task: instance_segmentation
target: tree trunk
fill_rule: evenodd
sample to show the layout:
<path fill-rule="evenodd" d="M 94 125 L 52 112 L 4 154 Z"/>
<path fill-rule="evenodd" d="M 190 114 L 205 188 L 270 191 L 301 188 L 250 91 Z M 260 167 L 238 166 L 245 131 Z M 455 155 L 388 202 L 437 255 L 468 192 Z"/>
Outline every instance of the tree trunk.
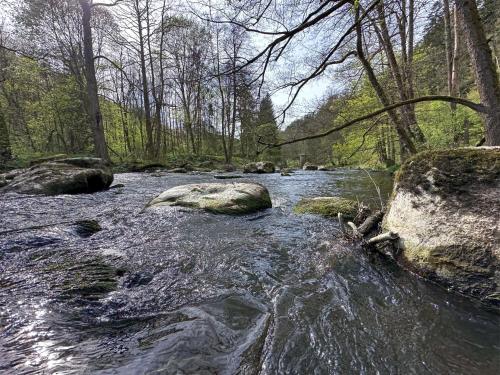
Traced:
<path fill-rule="evenodd" d="M 0 162 L 2 165 L 6 162 L 10 160 L 12 157 L 10 143 L 8 130 L 3 113 L 0 109 Z"/>
<path fill-rule="evenodd" d="M 144 39 L 142 21 L 142 16 L 143 12 L 140 8 L 139 2 L 136 0 L 135 5 L 135 9 L 137 18 L 137 22 L 139 41 L 139 54 L 141 70 L 142 86 L 144 107 L 146 131 L 146 153 L 151 160 L 154 156 L 154 151 L 153 138 L 152 123 L 150 109 L 150 102 L 147 78 L 146 61 Z"/>
<path fill-rule="evenodd" d="M 488 44 L 480 18 L 476 2 L 473 0 L 455 0 L 458 19 L 462 23 L 464 35 L 474 68 L 476 82 L 482 104 L 486 107 L 486 113 L 483 114 L 485 129 L 485 145 L 494 146 L 500 145 L 500 84 L 493 60 L 491 50 Z"/>
<path fill-rule="evenodd" d="M 379 82 L 371 65 L 364 53 L 363 44 L 363 36 L 361 26 L 359 20 L 359 6 L 356 13 L 357 53 L 357 57 L 361 62 L 368 77 L 370 83 L 374 89 L 379 100 L 385 108 L 391 104 L 391 103 L 384 90 Z M 404 160 L 407 155 L 411 155 L 417 152 L 416 148 L 407 130 L 394 110 L 389 110 L 388 115 L 392 122 L 399 137 L 401 148 L 401 159 Z"/>
<path fill-rule="evenodd" d="M 86 85 L 88 97 L 88 114 L 90 118 L 94 140 L 95 154 L 99 157 L 105 160 L 109 160 L 109 158 L 102 121 L 102 116 L 99 103 L 97 83 L 95 72 L 95 68 L 92 41 L 91 16 L 91 6 L 88 0 L 79 0 L 82 11 L 83 41 L 83 49 L 85 69 Z"/>

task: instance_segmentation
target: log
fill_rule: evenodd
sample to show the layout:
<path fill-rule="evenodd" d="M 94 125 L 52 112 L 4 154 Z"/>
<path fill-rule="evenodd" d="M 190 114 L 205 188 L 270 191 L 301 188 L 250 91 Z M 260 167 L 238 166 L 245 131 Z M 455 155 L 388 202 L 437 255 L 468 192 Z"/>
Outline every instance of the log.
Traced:
<path fill-rule="evenodd" d="M 382 221 L 384 214 L 384 212 L 379 210 L 380 211 L 377 211 L 371 215 L 357 228 L 357 232 L 363 237 L 370 233 L 371 230 Z"/>

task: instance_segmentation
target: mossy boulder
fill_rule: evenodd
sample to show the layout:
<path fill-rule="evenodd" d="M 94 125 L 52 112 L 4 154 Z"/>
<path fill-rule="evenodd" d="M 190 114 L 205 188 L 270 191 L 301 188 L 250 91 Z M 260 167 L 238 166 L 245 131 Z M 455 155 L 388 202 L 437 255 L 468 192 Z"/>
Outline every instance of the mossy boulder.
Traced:
<path fill-rule="evenodd" d="M 385 229 L 398 233 L 400 252 L 399 259 L 402 264 L 421 275 L 458 292 L 478 298 L 489 304 L 500 305 L 500 147 L 483 147 L 423 152 L 408 160 L 397 173 L 395 185 L 389 208 L 383 223 Z"/>
<path fill-rule="evenodd" d="M 17 170 L 16 173 L 9 175 L 4 175 L 7 184 L 0 188 L 0 192 L 14 192 L 26 194 L 56 195 L 61 194 L 68 194 L 91 193 L 107 189 L 111 184 L 113 180 L 113 174 L 101 159 L 93 158 L 72 158 L 70 159 L 59 160 L 39 164 L 24 170 Z"/>
<path fill-rule="evenodd" d="M 349 220 L 353 220 L 357 215 L 360 207 L 358 202 L 349 199 L 338 197 L 315 197 L 313 198 L 305 198 L 298 202 L 294 208 L 294 212 L 300 214 L 318 214 L 330 218 L 336 218 L 340 212 L 343 216 L 343 217 Z"/>
<path fill-rule="evenodd" d="M 176 206 L 181 206 L 205 210 L 213 213 L 224 214 L 245 214 L 272 207 L 268 190 L 262 185 L 254 183 L 201 183 L 178 186 L 164 192 L 148 203 L 147 207 Z"/>
<path fill-rule="evenodd" d="M 260 173 L 258 174 L 267 173 L 274 173 L 275 171 L 275 167 L 274 163 L 267 161 L 261 161 L 263 162 L 250 163 L 246 164 L 243 169 L 244 174 L 245 173 Z"/>

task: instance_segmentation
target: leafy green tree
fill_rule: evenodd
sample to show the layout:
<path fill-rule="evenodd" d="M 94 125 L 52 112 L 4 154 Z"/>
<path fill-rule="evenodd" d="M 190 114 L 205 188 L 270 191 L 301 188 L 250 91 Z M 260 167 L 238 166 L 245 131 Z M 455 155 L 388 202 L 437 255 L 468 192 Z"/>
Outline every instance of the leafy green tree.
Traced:
<path fill-rule="evenodd" d="M 6 162 L 10 160 L 12 157 L 9 138 L 9 134 L 6 122 L 4 116 L 3 112 L 0 108 L 0 162 L 2 165 Z"/>

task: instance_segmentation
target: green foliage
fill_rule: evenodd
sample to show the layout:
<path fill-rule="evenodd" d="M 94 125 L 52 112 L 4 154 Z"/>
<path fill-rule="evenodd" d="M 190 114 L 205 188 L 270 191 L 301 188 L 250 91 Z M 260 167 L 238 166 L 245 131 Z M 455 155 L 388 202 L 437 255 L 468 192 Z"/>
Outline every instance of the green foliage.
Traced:
<path fill-rule="evenodd" d="M 261 100 L 258 116 L 258 125 L 256 131 L 257 135 L 257 139 L 266 144 L 276 144 L 279 140 L 279 130 L 276 121 L 272 101 L 270 95 L 268 94 Z M 263 161 L 268 160 L 276 164 L 281 161 L 281 150 L 278 148 L 267 148 L 258 158 Z"/>

